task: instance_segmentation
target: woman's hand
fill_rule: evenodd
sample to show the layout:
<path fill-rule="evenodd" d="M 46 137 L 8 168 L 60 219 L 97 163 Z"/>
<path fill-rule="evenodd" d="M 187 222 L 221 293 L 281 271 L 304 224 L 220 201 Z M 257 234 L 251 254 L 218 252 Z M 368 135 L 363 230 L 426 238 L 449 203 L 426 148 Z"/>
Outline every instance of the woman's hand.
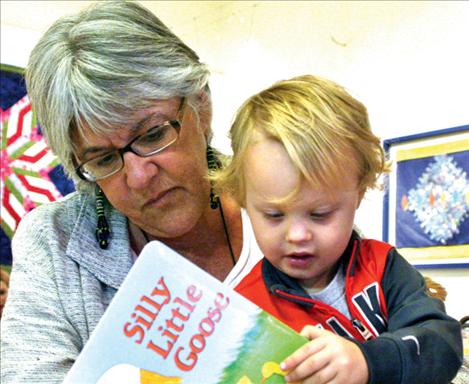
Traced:
<path fill-rule="evenodd" d="M 365 358 L 360 349 L 355 343 L 333 333 L 314 326 L 308 325 L 303 328 L 301 334 L 306 337 L 311 341 L 296 351 L 282 362 L 280 366 L 282 370 L 289 372 L 285 379 L 289 382 L 303 382 L 303 384 L 366 384 L 368 381 L 368 368 Z"/>

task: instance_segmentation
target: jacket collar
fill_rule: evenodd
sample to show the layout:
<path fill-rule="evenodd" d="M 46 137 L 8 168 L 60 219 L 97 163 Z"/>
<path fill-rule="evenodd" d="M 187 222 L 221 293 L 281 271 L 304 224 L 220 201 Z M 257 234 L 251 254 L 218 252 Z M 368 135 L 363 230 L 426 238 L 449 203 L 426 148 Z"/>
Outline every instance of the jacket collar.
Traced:
<path fill-rule="evenodd" d="M 314 304 L 310 296 L 298 282 L 297 280 L 287 275 L 276 268 L 264 257 L 262 261 L 262 273 L 263 279 L 270 293 L 306 307 L 312 307 Z M 355 272 L 355 266 L 360 246 L 361 239 L 357 232 L 353 231 L 348 244 L 341 258 L 342 262 L 348 265 L 348 274 L 353 276 Z"/>
<path fill-rule="evenodd" d="M 67 255 L 82 267 L 85 268 L 99 280 L 105 284 L 118 289 L 131 268 L 133 263 L 127 227 L 127 219 L 120 213 L 108 204 L 106 208 L 106 215 L 111 233 L 111 239 L 107 249 L 101 249 L 99 246 L 95 236 L 97 217 L 95 210 L 94 196 L 82 193 L 78 210 L 78 217 L 76 211 L 71 210 L 67 213 L 70 215 L 70 222 L 74 223 L 67 248 Z"/>

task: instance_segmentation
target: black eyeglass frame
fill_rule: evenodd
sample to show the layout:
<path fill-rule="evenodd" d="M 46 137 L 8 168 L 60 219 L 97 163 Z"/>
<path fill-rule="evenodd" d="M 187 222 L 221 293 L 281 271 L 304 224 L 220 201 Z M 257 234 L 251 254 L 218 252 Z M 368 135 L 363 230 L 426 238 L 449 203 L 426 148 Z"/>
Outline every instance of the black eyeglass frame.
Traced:
<path fill-rule="evenodd" d="M 121 148 L 117 148 L 110 152 L 87 160 L 78 165 L 75 169 L 76 174 L 84 181 L 93 182 L 104 179 L 120 171 L 124 166 L 124 154 L 127 152 L 131 152 L 136 155 L 143 158 L 152 156 L 163 151 L 178 140 L 184 114 L 180 119 L 166 121 L 150 128 L 144 133 L 135 137 L 128 144 Z M 177 138 L 161 148 L 146 154 L 142 154 L 133 149 L 132 145 L 142 137 L 148 134 L 149 132 L 165 125 L 169 125 L 175 129 L 177 133 Z M 85 164 L 98 158 L 116 151 L 119 153 L 122 161 L 122 166 L 118 169 L 103 177 L 98 178 L 94 178 L 87 177 L 87 175 L 82 169 Z M 177 113 L 178 116 L 183 110 L 185 106 L 185 98 L 182 96 Z"/>

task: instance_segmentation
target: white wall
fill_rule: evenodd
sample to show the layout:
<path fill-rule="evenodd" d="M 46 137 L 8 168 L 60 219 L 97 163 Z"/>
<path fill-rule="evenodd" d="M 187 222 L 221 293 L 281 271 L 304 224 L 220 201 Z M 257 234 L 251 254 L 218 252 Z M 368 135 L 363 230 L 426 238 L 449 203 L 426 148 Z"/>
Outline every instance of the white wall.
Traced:
<path fill-rule="evenodd" d="M 246 97 L 280 79 L 307 73 L 324 76 L 343 84 L 358 98 L 368 106 L 371 122 L 375 132 L 384 139 L 461 125 L 469 124 L 468 92 L 469 86 L 469 2 L 449 1 L 333 1 L 309 2 L 305 1 L 173 2 L 143 1 L 144 5 L 150 8 L 200 54 L 202 60 L 209 64 L 213 72 L 211 84 L 214 102 L 214 145 L 226 152 L 230 151 L 227 131 L 234 111 Z M 7 17 L 2 16 L 1 62 L 24 66 L 30 49 L 46 26 L 41 19 L 53 6 L 57 13 L 57 2 L 29 2 L 28 8 L 19 6 L 22 2 L 2 1 L 2 8 L 8 9 Z M 431 276 L 448 289 L 447 306 L 448 312 L 458 318 L 469 314 L 469 304 L 463 292 L 469 292 L 469 269 L 454 270 L 425 270 L 424 274 Z M 375 192 L 367 195 L 358 212 L 356 222 L 368 237 L 381 238 L 382 218 L 382 192 Z M 35 7 L 29 24 L 22 23 L 31 7 Z M 75 9 L 80 2 L 69 2 Z M 15 32 L 14 38 L 5 34 Z"/>
<path fill-rule="evenodd" d="M 42 35 L 38 32 L 24 29 L 8 25 L 1 25 L 0 42 L 0 50 L 1 48 L 0 60 L 1 64 L 6 64 L 18 67 L 23 68 L 27 65 L 29 54 L 40 37 Z"/>
<path fill-rule="evenodd" d="M 243 2 L 218 23 L 207 26 L 201 38 L 194 41 L 205 60 L 213 66 L 215 71 L 212 84 L 214 94 L 215 112 L 214 126 L 219 129 L 218 144 L 223 147 L 230 145 L 224 135 L 235 108 L 249 95 L 280 79 L 306 73 L 312 73 L 328 77 L 341 83 L 368 106 L 373 130 L 383 139 L 460 125 L 469 123 L 468 93 L 469 85 L 469 22 L 469 6 L 463 2 L 336 2 Z M 381 194 L 369 196 L 358 215 L 357 222 L 369 237 L 381 238 Z M 216 39 L 207 41 L 206 36 Z"/>

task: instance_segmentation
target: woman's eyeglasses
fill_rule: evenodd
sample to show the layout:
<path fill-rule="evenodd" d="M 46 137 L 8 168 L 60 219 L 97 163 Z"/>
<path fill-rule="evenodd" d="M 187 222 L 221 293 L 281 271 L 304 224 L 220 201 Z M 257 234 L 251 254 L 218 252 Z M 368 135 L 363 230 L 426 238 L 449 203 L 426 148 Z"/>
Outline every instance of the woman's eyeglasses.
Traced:
<path fill-rule="evenodd" d="M 82 163 L 75 169 L 78 176 L 84 180 L 92 182 L 108 177 L 120 171 L 124 165 L 124 160 L 123 155 L 127 152 L 131 152 L 141 157 L 148 157 L 156 154 L 162 151 L 171 145 L 178 139 L 182 123 L 178 120 L 172 120 L 151 128 L 145 133 L 136 137 L 123 148 L 117 149 L 86 161 Z M 185 100 L 182 97 L 178 111 L 178 115 L 183 109 Z"/>

